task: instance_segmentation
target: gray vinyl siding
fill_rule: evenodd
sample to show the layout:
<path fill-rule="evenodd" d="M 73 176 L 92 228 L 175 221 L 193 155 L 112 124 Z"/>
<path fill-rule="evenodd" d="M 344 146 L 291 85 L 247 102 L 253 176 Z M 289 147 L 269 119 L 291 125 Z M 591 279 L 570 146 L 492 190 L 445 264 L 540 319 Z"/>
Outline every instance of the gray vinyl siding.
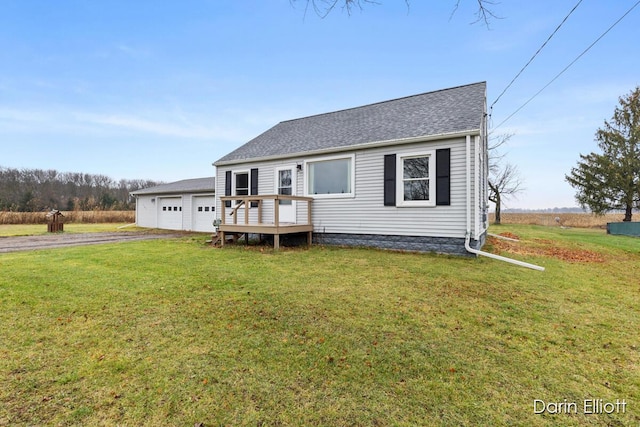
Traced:
<path fill-rule="evenodd" d="M 230 166 L 216 168 L 216 194 L 225 195 L 225 175 L 226 171 L 232 171 L 232 180 L 233 178 L 233 173 L 240 171 L 246 171 L 250 173 L 251 169 L 258 168 L 258 191 L 260 195 L 270 195 L 278 193 L 275 187 L 275 172 L 278 167 L 293 166 L 295 170 L 296 164 L 302 164 L 304 159 L 287 159 L 279 161 L 259 162 L 248 164 L 241 164 Z M 263 206 L 263 214 L 262 221 L 266 223 L 273 223 L 274 213 L 274 206 L 272 201 L 266 201 Z M 296 214 L 297 222 L 306 222 L 307 215 L 306 204 L 298 202 Z M 303 195 L 303 171 L 297 171 L 295 179 L 296 179 L 295 194 L 299 196 Z M 250 223 L 257 223 L 258 208 L 251 208 L 249 211 L 249 219 Z M 222 215 L 221 208 L 222 204 L 218 196 L 216 199 L 216 216 L 218 219 Z M 230 213 L 234 205 L 230 208 L 226 208 L 226 216 L 225 221 L 230 224 L 232 220 Z M 244 222 L 244 208 L 239 208 L 238 224 Z"/>
<path fill-rule="evenodd" d="M 468 197 L 470 202 L 469 205 L 472 210 L 471 215 L 471 220 L 470 229 L 472 233 L 472 237 L 476 237 L 477 211 L 475 201 L 475 195 L 476 187 L 477 183 L 475 179 L 471 179 L 470 188 Z M 475 151 L 475 146 L 474 139 L 473 135 L 470 139 L 469 150 L 470 148 L 469 161 L 469 171 L 472 177 L 473 177 L 476 171 L 476 167 L 477 161 Z M 462 166 L 463 174 L 465 173 L 464 171 L 466 166 Z M 466 216 L 465 218 L 465 228 L 466 226 Z M 466 140 L 465 143 L 466 146 Z"/>
<path fill-rule="evenodd" d="M 192 195 L 184 195 L 182 198 L 182 229 L 190 231 L 193 230 L 192 219 Z"/>
<path fill-rule="evenodd" d="M 194 230 L 194 218 L 193 205 L 194 197 L 199 196 L 214 196 L 213 192 L 209 193 L 195 194 L 146 194 L 138 195 L 136 201 L 136 225 L 141 227 L 152 228 L 157 228 L 162 224 L 159 224 L 159 215 L 161 215 L 160 206 L 160 200 L 168 198 L 180 198 L 179 206 L 183 209 L 180 212 L 182 217 L 180 229 L 190 231 Z"/>
<path fill-rule="evenodd" d="M 339 153 L 346 155 L 354 154 L 355 181 L 354 186 L 355 196 L 351 198 L 316 198 L 312 204 L 314 231 L 320 233 L 342 233 L 465 238 L 466 229 L 467 188 L 466 181 L 466 138 L 458 138 L 377 148 Z M 450 183 L 451 197 L 449 206 L 421 207 L 406 207 L 384 206 L 384 156 L 391 153 L 400 156 L 425 150 L 451 148 L 451 168 Z M 224 196 L 225 172 L 259 168 L 259 194 L 275 194 L 275 171 L 277 167 L 288 165 L 303 165 L 304 161 L 310 161 L 320 157 L 305 157 L 222 166 L 216 168 L 216 194 Z M 304 168 L 296 172 L 296 196 L 304 195 L 305 175 Z M 478 206 L 473 202 L 475 189 L 472 185 L 470 194 L 472 211 L 471 231 L 475 230 L 479 212 Z M 273 222 L 273 203 L 266 203 L 263 209 L 263 222 Z M 298 202 L 297 216 L 298 222 L 306 222 L 306 202 Z M 475 168 L 474 137 L 471 137 L 470 171 L 473 176 Z M 250 209 L 250 221 L 256 221 L 257 209 Z M 216 199 L 216 212 L 220 215 L 221 201 Z M 241 215 L 237 220 L 240 224 L 245 218 Z M 227 213 L 227 223 L 231 220 Z M 472 183 L 476 181 L 472 175 Z"/>
<path fill-rule="evenodd" d="M 157 207 L 156 203 L 151 201 L 156 199 L 157 195 L 141 195 L 137 197 L 136 204 L 136 225 L 140 227 L 153 228 L 157 228 Z"/>
<path fill-rule="evenodd" d="M 419 236 L 457 237 L 464 236 L 465 222 L 464 144 L 459 141 L 444 141 L 374 149 L 355 153 L 355 199 L 315 199 L 313 208 L 314 228 L 316 232 L 337 233 L 373 234 Z M 451 204 L 447 206 L 425 207 L 396 207 L 383 205 L 383 170 L 385 154 L 395 154 L 399 156 L 424 150 L 435 150 L 442 148 L 451 148 Z"/>

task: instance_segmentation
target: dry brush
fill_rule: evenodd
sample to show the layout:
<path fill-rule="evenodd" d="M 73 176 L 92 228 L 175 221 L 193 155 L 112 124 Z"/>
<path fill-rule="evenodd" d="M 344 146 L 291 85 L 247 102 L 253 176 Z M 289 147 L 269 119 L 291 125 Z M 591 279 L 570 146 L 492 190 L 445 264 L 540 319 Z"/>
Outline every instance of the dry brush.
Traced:
<path fill-rule="evenodd" d="M 63 211 L 64 216 L 63 223 L 131 223 L 135 222 L 135 211 Z M 47 212 L 18 212 L 0 211 L 0 224 L 8 225 L 9 224 L 43 224 L 47 223 L 46 216 Z"/>

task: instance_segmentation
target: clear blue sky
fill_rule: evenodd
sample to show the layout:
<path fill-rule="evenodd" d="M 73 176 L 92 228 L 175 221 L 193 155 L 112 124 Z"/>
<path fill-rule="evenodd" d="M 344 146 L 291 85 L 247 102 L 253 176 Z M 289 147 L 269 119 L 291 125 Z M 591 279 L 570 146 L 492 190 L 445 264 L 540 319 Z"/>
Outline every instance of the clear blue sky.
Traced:
<path fill-rule="evenodd" d="M 491 7 L 501 19 L 492 19 L 489 29 L 475 21 L 476 0 L 462 0 L 454 15 L 455 0 L 411 0 L 409 10 L 403 0 L 381 0 L 349 15 L 337 9 L 324 20 L 309 11 L 305 17 L 303 0 L 293 8 L 289 0 L 96 1 L 0 0 L 0 166 L 105 174 L 115 179 L 148 179 L 169 181 L 214 175 L 212 162 L 281 121 L 486 80 L 489 105 L 495 99 L 579 0 L 503 1 Z M 509 161 L 519 166 L 526 190 L 507 207 L 544 208 L 575 206 L 573 189 L 563 180 L 580 154 L 596 150 L 593 133 L 612 115 L 619 98 L 640 85 L 640 5 L 568 70 L 495 133 L 515 133 L 504 150 Z M 545 48 L 493 108 L 491 124 L 498 125 L 553 78 L 635 4 L 637 0 L 584 0 Z"/>

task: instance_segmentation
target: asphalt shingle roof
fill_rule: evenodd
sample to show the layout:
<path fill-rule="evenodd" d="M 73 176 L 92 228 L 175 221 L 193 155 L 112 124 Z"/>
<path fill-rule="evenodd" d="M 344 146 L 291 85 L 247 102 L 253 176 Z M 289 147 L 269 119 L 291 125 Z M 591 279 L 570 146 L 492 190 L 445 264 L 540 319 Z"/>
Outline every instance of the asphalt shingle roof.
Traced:
<path fill-rule="evenodd" d="M 207 177 L 205 178 L 187 179 L 138 190 L 131 192 L 132 195 L 166 194 L 194 193 L 211 192 L 215 191 L 215 177 Z"/>
<path fill-rule="evenodd" d="M 261 158 L 284 157 L 311 152 L 338 150 L 363 144 L 469 131 L 480 131 L 486 104 L 486 81 L 377 103 L 339 111 L 281 122 L 275 126 L 218 160 L 215 164 L 233 163 Z"/>

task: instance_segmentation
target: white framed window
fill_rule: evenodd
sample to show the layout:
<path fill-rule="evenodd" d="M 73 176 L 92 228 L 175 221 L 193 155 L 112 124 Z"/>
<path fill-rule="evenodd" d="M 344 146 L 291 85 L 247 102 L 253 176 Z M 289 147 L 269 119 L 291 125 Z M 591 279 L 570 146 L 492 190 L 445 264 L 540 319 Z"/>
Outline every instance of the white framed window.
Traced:
<path fill-rule="evenodd" d="M 234 173 L 233 186 L 233 194 L 236 196 L 244 196 L 249 195 L 249 171 L 238 171 Z M 238 204 L 242 202 L 239 200 L 235 202 Z"/>
<path fill-rule="evenodd" d="M 396 205 L 404 207 L 425 207 L 436 206 L 436 195 L 435 183 L 436 185 L 435 151 L 431 150 L 427 151 L 397 156 L 396 179 Z"/>
<path fill-rule="evenodd" d="M 352 198 L 355 194 L 355 178 L 354 161 L 355 157 L 352 153 L 351 155 L 336 156 L 319 158 L 305 161 L 305 196 L 310 196 L 316 198 Z"/>

